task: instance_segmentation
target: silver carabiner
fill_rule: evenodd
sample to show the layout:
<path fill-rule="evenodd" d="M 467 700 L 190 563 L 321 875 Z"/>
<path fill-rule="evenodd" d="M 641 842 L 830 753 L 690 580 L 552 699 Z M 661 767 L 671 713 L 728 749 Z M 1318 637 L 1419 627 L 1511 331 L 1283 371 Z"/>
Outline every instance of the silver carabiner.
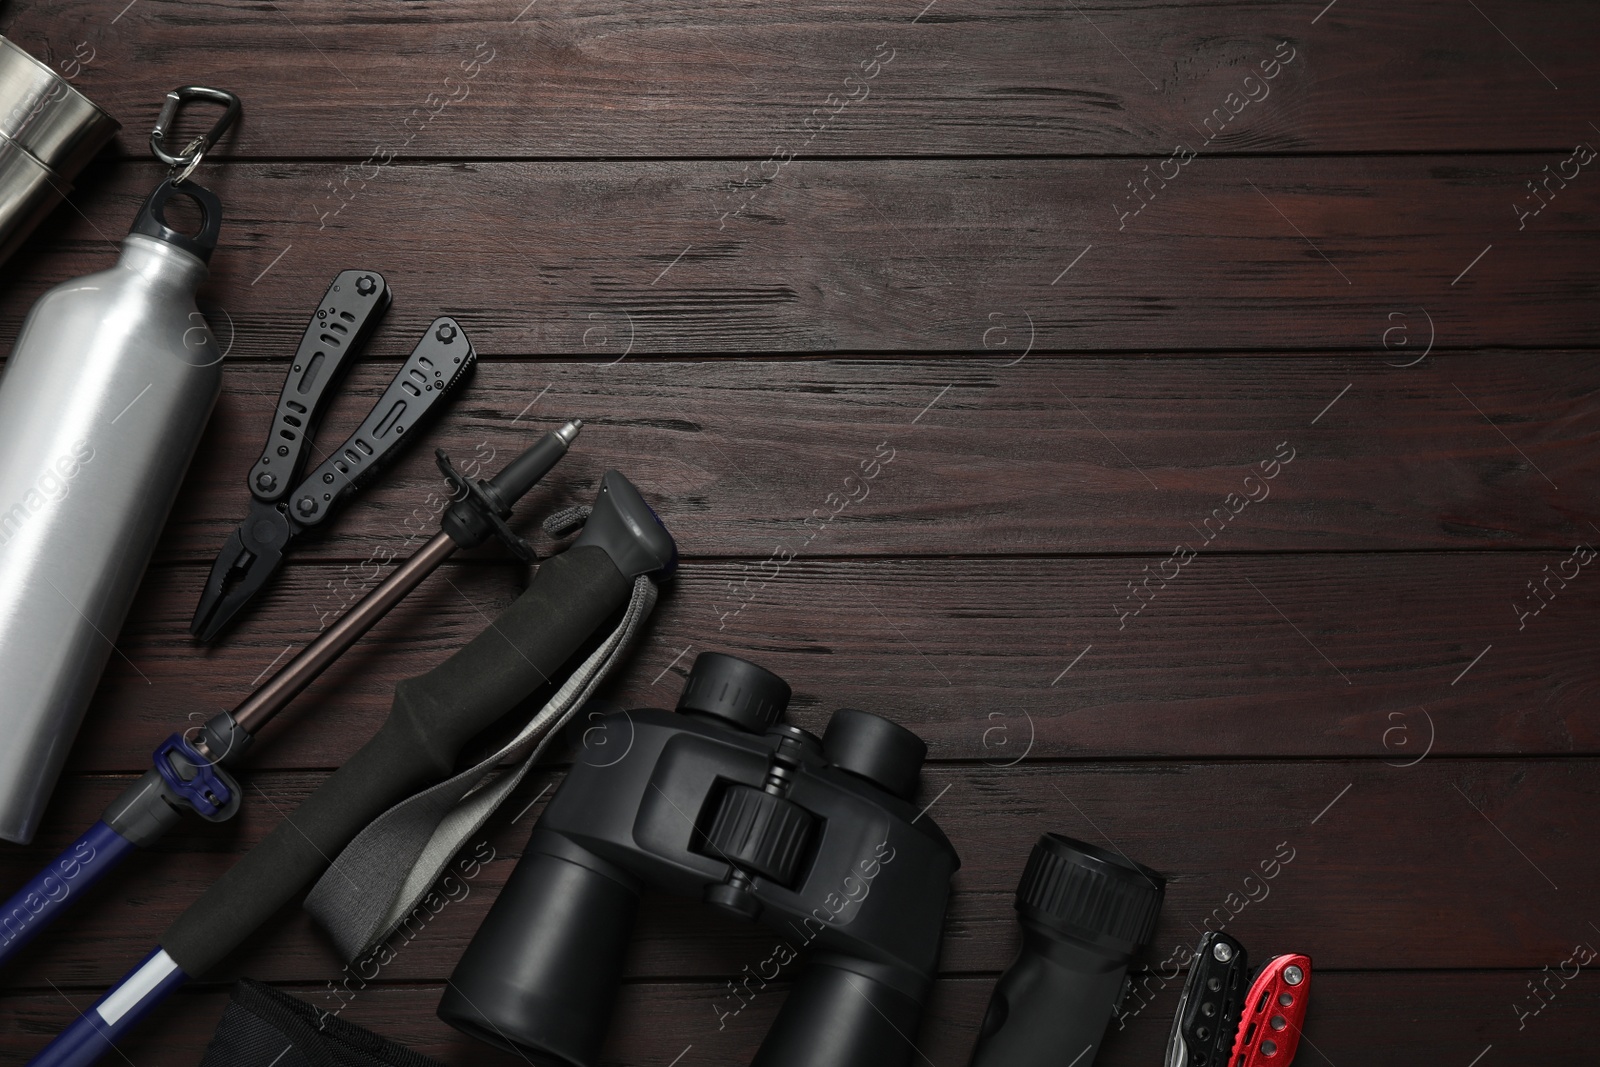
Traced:
<path fill-rule="evenodd" d="M 151 133 L 150 143 L 152 154 L 170 167 L 169 178 L 174 185 L 180 184 L 190 176 L 223 133 L 236 122 L 242 110 L 242 103 L 237 96 L 227 91 L 200 86 L 184 86 L 167 93 L 161 110 Z M 195 137 L 177 156 L 167 151 L 164 144 L 167 133 L 176 118 L 180 104 L 195 100 L 204 100 L 224 105 L 225 111 L 207 134 Z"/>

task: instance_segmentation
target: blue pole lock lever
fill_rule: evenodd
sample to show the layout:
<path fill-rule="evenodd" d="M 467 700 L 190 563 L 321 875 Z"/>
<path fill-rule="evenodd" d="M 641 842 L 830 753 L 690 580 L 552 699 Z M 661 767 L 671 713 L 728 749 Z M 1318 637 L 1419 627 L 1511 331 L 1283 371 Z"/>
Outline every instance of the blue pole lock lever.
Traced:
<path fill-rule="evenodd" d="M 241 790 L 231 775 L 205 756 L 179 733 L 174 733 L 159 745 L 153 755 L 155 768 L 176 797 L 185 801 L 203 818 L 217 822 L 228 820 L 237 812 L 241 802 Z"/>

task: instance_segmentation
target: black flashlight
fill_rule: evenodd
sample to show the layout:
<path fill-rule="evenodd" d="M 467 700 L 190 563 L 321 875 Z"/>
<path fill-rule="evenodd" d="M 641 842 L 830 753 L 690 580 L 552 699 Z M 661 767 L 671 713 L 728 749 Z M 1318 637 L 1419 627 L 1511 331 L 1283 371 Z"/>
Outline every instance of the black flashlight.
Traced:
<path fill-rule="evenodd" d="M 1122 856 L 1058 834 L 1044 834 L 1032 850 L 1014 900 L 1023 928 L 1023 947 L 1016 961 L 1001 977 L 993 993 L 970 1066 L 977 1067 L 1090 1067 L 1122 993 L 1127 966 L 1153 935 L 1163 896 L 1164 880 L 1153 871 Z"/>

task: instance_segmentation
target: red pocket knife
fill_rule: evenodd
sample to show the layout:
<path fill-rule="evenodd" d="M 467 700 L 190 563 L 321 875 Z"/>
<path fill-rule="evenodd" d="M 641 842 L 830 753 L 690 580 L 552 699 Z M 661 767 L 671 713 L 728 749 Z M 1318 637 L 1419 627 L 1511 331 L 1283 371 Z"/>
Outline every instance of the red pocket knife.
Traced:
<path fill-rule="evenodd" d="M 1286 1067 L 1295 1057 L 1307 1008 L 1311 970 L 1311 958 L 1300 953 L 1272 957 L 1253 981 L 1246 995 L 1230 1061 L 1231 1067 Z"/>

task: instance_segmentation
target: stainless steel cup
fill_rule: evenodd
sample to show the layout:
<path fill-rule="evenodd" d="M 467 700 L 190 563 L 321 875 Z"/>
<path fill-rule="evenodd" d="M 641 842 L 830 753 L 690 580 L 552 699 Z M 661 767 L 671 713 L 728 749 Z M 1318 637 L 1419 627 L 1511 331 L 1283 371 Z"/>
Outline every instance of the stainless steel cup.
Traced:
<path fill-rule="evenodd" d="M 9 40 L 0 35 L 0 262 L 4 262 L 48 213 L 70 193 L 75 177 L 120 128 L 120 123 L 69 84 L 65 79 Z"/>

